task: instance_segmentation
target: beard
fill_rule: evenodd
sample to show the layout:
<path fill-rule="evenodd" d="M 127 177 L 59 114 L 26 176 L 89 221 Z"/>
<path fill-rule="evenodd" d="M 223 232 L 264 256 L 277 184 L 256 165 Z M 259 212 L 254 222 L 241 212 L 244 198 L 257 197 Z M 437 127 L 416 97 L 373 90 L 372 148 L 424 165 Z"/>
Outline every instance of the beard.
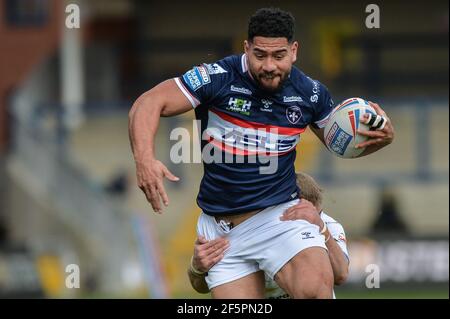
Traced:
<path fill-rule="evenodd" d="M 289 73 L 281 74 L 283 73 L 263 73 L 257 74 L 250 70 L 252 76 L 256 83 L 258 87 L 264 91 L 271 92 L 269 93 L 274 93 L 280 90 L 283 86 L 287 79 L 288 79 Z M 280 79 L 277 86 L 272 86 L 264 84 L 264 81 L 272 81 L 278 77 Z"/>

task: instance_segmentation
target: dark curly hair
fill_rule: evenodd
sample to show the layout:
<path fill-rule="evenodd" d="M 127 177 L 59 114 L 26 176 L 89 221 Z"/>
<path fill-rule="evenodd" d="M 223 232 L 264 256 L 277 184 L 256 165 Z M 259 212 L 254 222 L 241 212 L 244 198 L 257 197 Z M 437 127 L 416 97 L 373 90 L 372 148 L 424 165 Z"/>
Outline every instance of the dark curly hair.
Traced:
<path fill-rule="evenodd" d="M 255 36 L 272 37 L 286 37 L 289 43 L 293 42 L 294 32 L 295 20 L 291 13 L 282 10 L 277 8 L 260 8 L 250 18 L 248 26 L 248 40 L 252 41 Z"/>

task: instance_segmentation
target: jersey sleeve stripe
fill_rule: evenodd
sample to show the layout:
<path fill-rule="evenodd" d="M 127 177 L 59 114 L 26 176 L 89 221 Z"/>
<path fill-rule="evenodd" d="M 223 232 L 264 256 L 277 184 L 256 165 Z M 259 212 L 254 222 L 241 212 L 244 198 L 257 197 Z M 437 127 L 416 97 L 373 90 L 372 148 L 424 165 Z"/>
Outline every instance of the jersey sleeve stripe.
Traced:
<path fill-rule="evenodd" d="M 194 109 L 195 108 L 201 103 L 189 92 L 189 91 L 183 84 L 180 78 L 174 78 L 175 81 L 178 87 L 181 91 L 186 97 L 190 102 Z"/>

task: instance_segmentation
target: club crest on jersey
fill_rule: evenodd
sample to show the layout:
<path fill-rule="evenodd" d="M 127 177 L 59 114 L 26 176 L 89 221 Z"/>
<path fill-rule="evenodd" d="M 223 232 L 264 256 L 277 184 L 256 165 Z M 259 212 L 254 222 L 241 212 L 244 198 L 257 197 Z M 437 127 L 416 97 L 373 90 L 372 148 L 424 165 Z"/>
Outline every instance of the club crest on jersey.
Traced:
<path fill-rule="evenodd" d="M 250 115 L 251 101 L 249 101 L 239 98 L 235 98 L 231 97 L 226 108 L 228 110 L 239 113 L 245 115 Z"/>
<path fill-rule="evenodd" d="M 302 117 L 302 113 L 300 107 L 296 106 L 290 106 L 290 107 L 286 109 L 286 116 L 288 120 L 291 124 L 297 124 L 301 118 Z"/>

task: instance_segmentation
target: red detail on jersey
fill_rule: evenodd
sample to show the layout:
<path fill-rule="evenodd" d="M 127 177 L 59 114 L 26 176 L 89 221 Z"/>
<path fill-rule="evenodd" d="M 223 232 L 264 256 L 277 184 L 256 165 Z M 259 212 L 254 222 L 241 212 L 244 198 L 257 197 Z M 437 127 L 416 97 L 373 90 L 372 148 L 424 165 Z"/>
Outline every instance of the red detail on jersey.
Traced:
<path fill-rule="evenodd" d="M 293 136 L 303 133 L 307 128 L 293 128 L 283 127 L 265 124 L 254 122 L 242 120 L 216 110 L 209 110 L 216 114 L 223 119 L 227 121 L 243 128 L 263 129 L 267 132 L 270 132 L 270 130 L 277 130 L 276 132 L 277 134 Z"/>

